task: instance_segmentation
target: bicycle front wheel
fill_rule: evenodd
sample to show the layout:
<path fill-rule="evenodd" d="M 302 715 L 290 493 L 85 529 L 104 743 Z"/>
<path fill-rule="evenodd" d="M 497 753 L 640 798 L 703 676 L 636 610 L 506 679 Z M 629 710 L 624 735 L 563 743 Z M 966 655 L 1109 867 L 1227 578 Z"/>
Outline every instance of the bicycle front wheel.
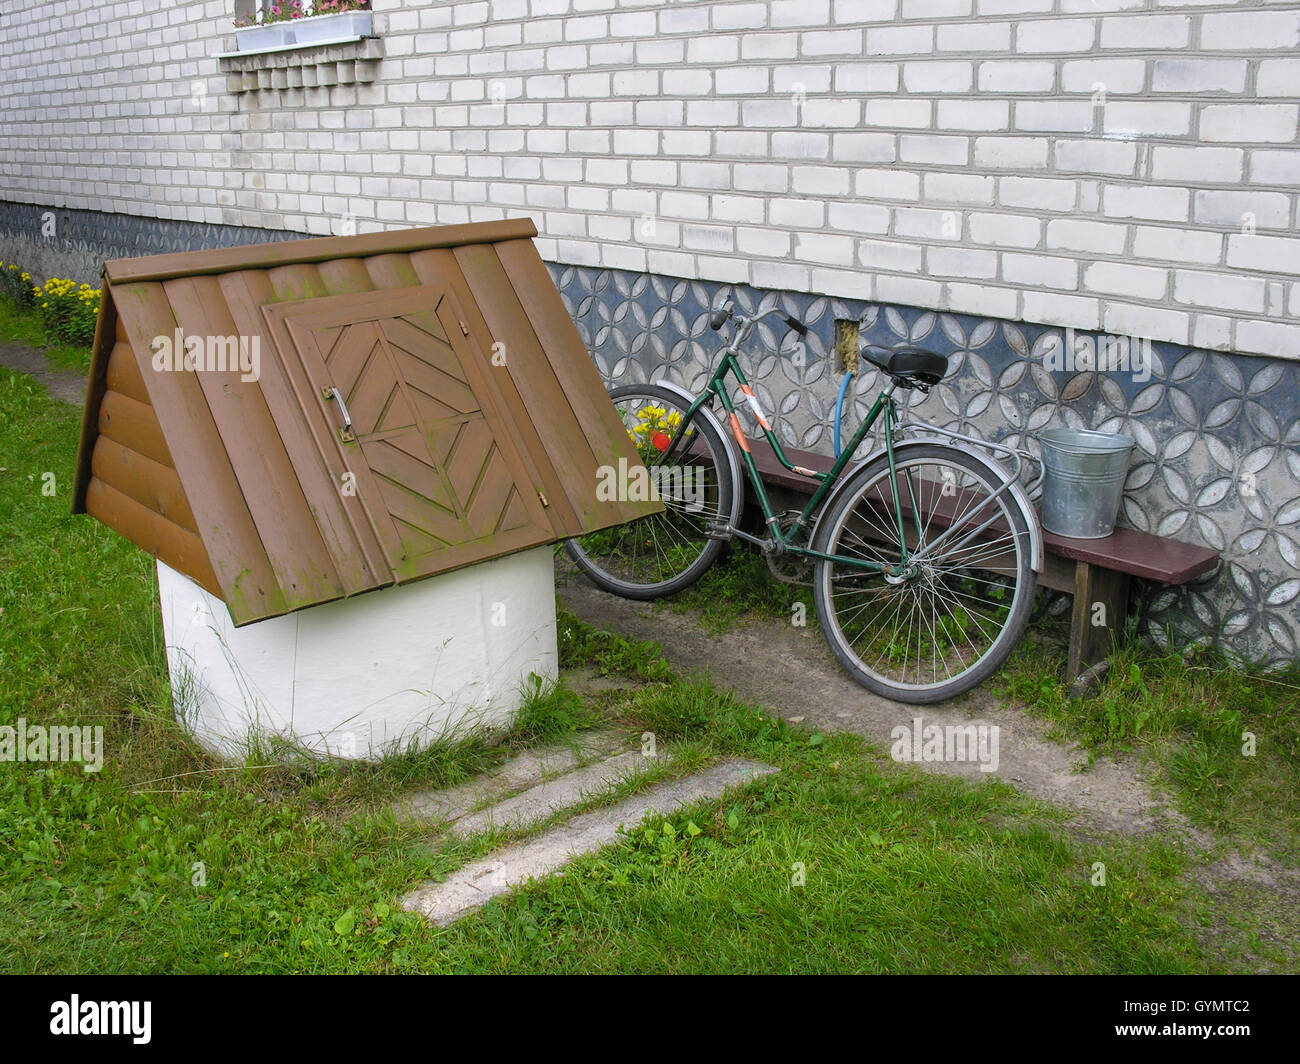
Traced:
<path fill-rule="evenodd" d="M 697 580 L 717 558 L 724 542 L 707 534 L 711 525 L 731 520 L 735 492 L 740 488 L 733 480 L 724 440 L 708 420 L 697 416 L 687 423 L 670 458 L 664 454 L 686 417 L 690 403 L 671 390 L 654 385 L 627 385 L 614 390 L 609 394 L 649 474 L 648 483 L 664 506 L 663 512 L 565 541 L 566 549 L 580 569 L 604 590 L 632 599 L 651 599 L 681 591 Z"/>
<path fill-rule="evenodd" d="M 954 697 L 978 685 L 1001 665 L 1023 632 L 1032 608 L 1036 579 L 1032 566 L 1030 520 L 1011 493 L 995 494 L 999 482 L 982 463 L 960 451 L 940 445 L 921 444 L 896 452 L 896 480 L 892 482 L 887 457 L 882 455 L 860 469 L 820 522 L 813 548 L 842 560 L 817 562 L 814 575 L 815 599 L 824 634 L 841 665 L 864 686 L 880 695 L 909 703 L 930 703 Z M 873 562 L 879 572 L 852 566 L 852 559 Z"/>

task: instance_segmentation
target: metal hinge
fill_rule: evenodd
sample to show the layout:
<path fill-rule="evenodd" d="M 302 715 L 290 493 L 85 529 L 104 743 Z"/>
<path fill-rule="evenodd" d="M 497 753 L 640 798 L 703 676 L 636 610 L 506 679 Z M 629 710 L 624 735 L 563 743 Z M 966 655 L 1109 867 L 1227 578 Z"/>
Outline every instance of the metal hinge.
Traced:
<path fill-rule="evenodd" d="M 459 322 L 462 333 L 466 336 L 470 336 L 470 331 L 463 320 Z"/>
<path fill-rule="evenodd" d="M 536 492 L 541 503 L 544 508 L 549 508 L 549 502 L 546 497 L 544 493 L 540 490 Z"/>

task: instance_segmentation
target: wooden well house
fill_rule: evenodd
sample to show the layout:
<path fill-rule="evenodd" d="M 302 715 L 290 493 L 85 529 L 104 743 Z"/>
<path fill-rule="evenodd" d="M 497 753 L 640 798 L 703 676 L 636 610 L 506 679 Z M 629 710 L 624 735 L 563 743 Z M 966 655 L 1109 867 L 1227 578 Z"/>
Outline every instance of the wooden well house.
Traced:
<path fill-rule="evenodd" d="M 235 675 L 232 687 L 197 660 L 208 653 L 172 630 L 201 616 L 227 659 L 240 626 L 257 628 L 259 648 L 282 639 L 301 658 L 306 631 L 325 624 L 324 655 L 363 638 L 383 641 L 392 686 L 411 680 L 395 652 L 412 658 L 427 687 L 431 650 L 385 615 L 389 595 L 406 584 L 437 581 L 523 551 L 551 578 L 551 552 L 537 547 L 654 512 L 660 504 L 596 499 L 600 468 L 640 461 L 531 238 L 537 231 L 528 219 L 257 245 L 108 262 L 83 422 L 73 507 L 105 523 L 159 560 L 170 649 L 185 650 L 188 689 L 250 687 L 249 675 Z M 441 609 L 435 586 L 414 616 L 460 640 L 486 622 L 452 589 L 456 609 Z M 299 720 L 300 676 L 287 679 L 290 704 L 256 708 L 265 726 L 283 731 L 283 716 Z M 219 693 L 209 698 L 238 732 L 239 698 Z M 253 686 L 279 686 L 284 667 L 270 660 Z M 539 616 L 549 616 L 553 657 L 554 585 Z M 346 604 L 366 603 L 364 634 Z M 428 702 L 447 704 L 450 687 L 444 683 Z M 326 621 L 304 608 L 334 603 Z M 377 677 L 367 673 L 365 698 L 372 700 Z M 522 579 L 516 565 L 502 593 Z M 460 646 L 456 660 L 478 659 Z"/>

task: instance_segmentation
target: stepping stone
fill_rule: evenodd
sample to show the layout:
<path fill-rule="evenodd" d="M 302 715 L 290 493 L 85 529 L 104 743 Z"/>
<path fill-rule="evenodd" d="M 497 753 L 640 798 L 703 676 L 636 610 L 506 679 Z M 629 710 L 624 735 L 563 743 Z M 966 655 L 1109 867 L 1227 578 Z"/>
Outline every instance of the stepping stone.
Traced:
<path fill-rule="evenodd" d="M 515 844 L 463 867 L 441 882 L 429 882 L 400 901 L 406 911 L 419 912 L 438 925 L 446 926 L 523 883 L 550 874 L 577 857 L 594 852 L 618 839 L 621 826 L 638 824 L 650 811 L 662 815 L 700 799 L 716 798 L 728 789 L 779 771 L 775 766 L 734 758 L 682 779 L 660 783 L 613 806 L 592 810 L 553 827 L 534 839 Z"/>
<path fill-rule="evenodd" d="M 614 786 L 670 760 L 668 753 L 655 758 L 647 758 L 638 750 L 633 750 L 570 772 L 557 778 L 534 786 L 493 806 L 457 819 L 450 827 L 455 836 L 464 837 L 494 828 L 505 830 L 516 829 L 547 818 L 559 811 L 576 806 L 593 796 L 611 790 Z"/>
<path fill-rule="evenodd" d="M 455 820 L 502 796 L 513 794 L 543 781 L 570 771 L 596 757 L 604 757 L 628 745 L 628 737 L 614 731 L 591 733 L 582 737 L 577 748 L 570 746 L 555 746 L 526 750 L 486 773 L 455 787 L 416 793 L 394 802 L 392 808 L 397 816 L 436 820 Z"/>

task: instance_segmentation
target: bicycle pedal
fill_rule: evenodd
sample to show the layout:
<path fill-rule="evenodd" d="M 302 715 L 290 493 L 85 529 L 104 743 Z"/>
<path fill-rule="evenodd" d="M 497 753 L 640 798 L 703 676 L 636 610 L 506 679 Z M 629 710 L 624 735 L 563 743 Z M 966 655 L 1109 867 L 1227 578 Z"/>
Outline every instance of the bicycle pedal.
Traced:
<path fill-rule="evenodd" d="M 706 525 L 704 532 L 704 537 L 712 540 L 727 541 L 733 538 L 733 533 L 729 526 L 725 524 L 717 522 L 712 522 Z"/>

